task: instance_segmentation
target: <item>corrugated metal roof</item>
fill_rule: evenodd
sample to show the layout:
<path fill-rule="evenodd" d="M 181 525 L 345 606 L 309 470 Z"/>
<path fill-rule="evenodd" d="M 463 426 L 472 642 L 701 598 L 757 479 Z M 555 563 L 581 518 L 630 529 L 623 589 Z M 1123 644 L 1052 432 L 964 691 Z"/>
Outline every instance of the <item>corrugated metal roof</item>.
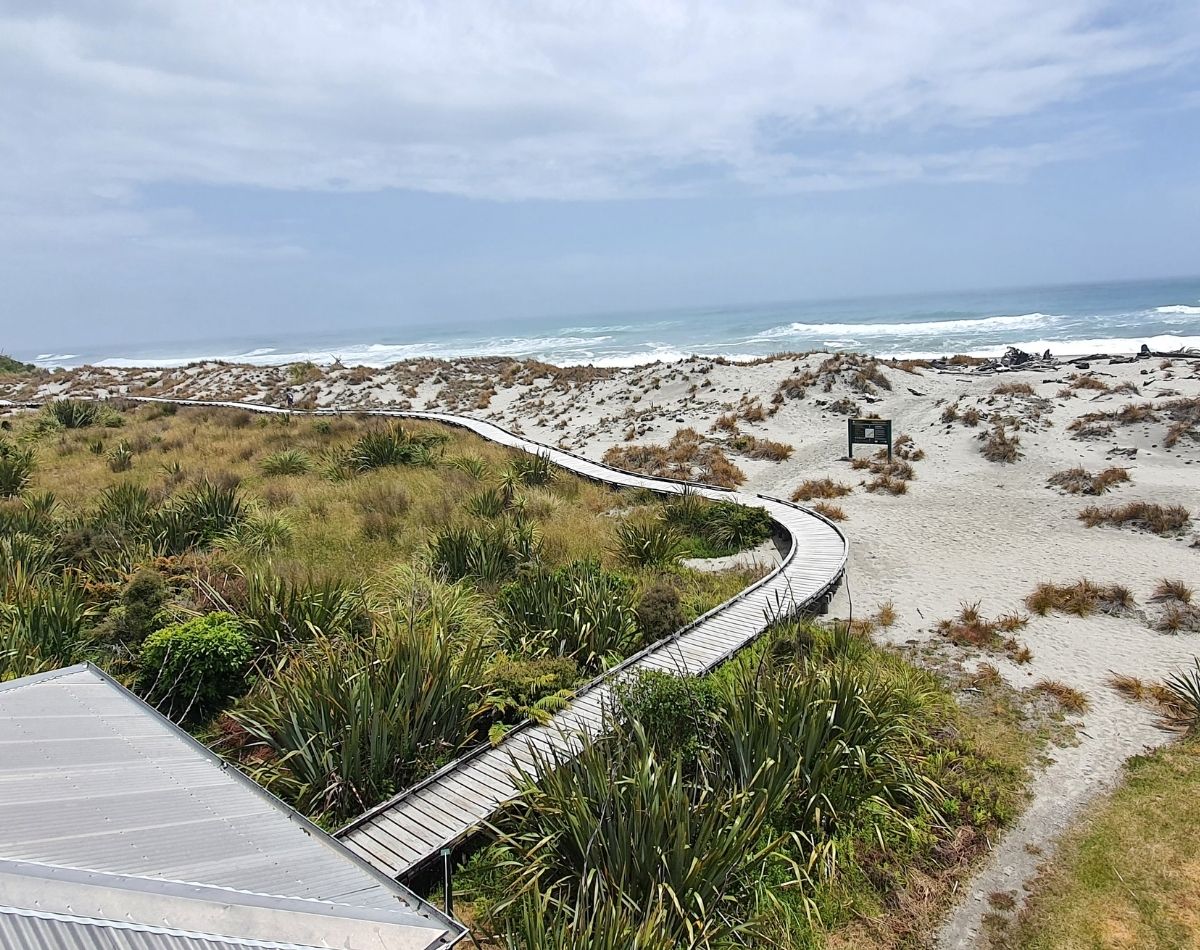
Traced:
<path fill-rule="evenodd" d="M 395 946 L 430 947 L 452 941 L 464 934 L 461 926 L 366 864 L 217 757 L 94 667 L 84 665 L 0 685 L 0 859 L 125 876 L 137 888 L 136 878 L 207 885 L 241 893 L 330 903 L 344 907 L 347 921 L 374 910 L 406 925 L 413 938 Z M 30 923 L 34 918 L 9 915 L 5 928 L 55 928 L 66 938 L 86 932 L 60 922 Z"/>

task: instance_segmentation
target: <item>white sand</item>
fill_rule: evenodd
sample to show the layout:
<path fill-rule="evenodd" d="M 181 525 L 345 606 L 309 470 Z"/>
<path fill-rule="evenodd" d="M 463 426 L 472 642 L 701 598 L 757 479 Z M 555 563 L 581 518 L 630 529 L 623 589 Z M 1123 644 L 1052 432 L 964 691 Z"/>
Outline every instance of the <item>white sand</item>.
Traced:
<path fill-rule="evenodd" d="M 909 433 L 925 453 L 905 496 L 869 494 L 859 488 L 836 503 L 845 509 L 852 553 L 846 582 L 834 605 L 834 613 L 864 615 L 891 599 L 900 617 L 886 635 L 893 642 L 929 640 L 936 620 L 954 615 L 963 602 L 979 601 L 986 616 L 1014 610 L 1039 581 L 1069 582 L 1081 578 L 1127 585 L 1143 607 L 1159 578 L 1181 578 L 1200 588 L 1200 550 L 1189 545 L 1197 530 L 1174 540 L 1119 528 L 1086 528 L 1075 516 L 1086 505 L 1142 500 L 1184 505 L 1200 519 L 1200 442 L 1186 437 L 1171 451 L 1161 446 L 1166 423 L 1118 427 L 1109 438 L 1080 442 L 1066 428 L 1081 413 L 1112 410 L 1174 391 L 1189 398 L 1200 394 L 1200 363 L 1179 361 L 1168 371 L 1155 358 L 1121 366 L 1093 360 L 1091 371 L 1110 384 L 1134 383 L 1138 395 L 1080 392 L 1072 398 L 1056 398 L 1074 367 L 990 376 L 885 370 L 893 390 L 865 398 L 839 379 L 828 393 L 812 386 L 803 399 L 786 399 L 775 416 L 741 430 L 794 445 L 796 453 L 783 464 L 731 457 L 749 474 L 747 487 L 786 497 L 800 480 L 825 476 L 857 485 L 862 476 L 844 461 L 846 418 L 816 405 L 846 396 L 895 423 L 894 434 Z M 464 361 L 455 367 L 395 367 L 355 381 L 354 370 L 338 370 L 296 392 L 314 395 L 322 405 L 394 404 L 463 410 L 521 428 L 523 433 L 598 457 L 632 428 L 637 442 L 664 442 L 683 424 L 708 434 L 714 419 L 749 397 L 769 409 L 778 383 L 798 369 L 818 367 L 824 355 L 724 366 L 707 360 L 610 371 L 556 385 L 548 376 L 499 387 L 483 409 L 478 396 L 499 373 L 497 362 Z M 1020 897 L 1039 860 L 1026 846 L 1050 849 L 1054 838 L 1096 793 L 1113 785 L 1125 757 L 1166 739 L 1147 710 L 1125 701 L 1104 683 L 1109 670 L 1155 680 L 1185 664 L 1200 650 L 1200 636 L 1154 633 L 1143 619 L 1033 617 L 1018 637 L 1033 650 L 1033 662 L 1023 666 L 986 656 L 1017 687 L 1053 678 L 1084 691 L 1092 706 L 1082 718 L 1079 745 L 1050 750 L 1054 760 L 1036 779 L 1029 811 L 993 851 L 941 935 L 944 947 L 979 947 L 979 926 L 989 892 L 1010 890 Z M 1032 383 L 1051 426 L 1020 431 L 1022 459 L 1008 466 L 987 461 L 978 453 L 980 429 L 940 423 L 944 400 L 1020 415 L 1032 404 L 1028 399 L 990 395 L 998 382 Z M 279 400 L 288 376 L 281 369 L 208 366 L 170 372 L 152 393 Z M 1112 464 L 1129 466 L 1133 481 L 1099 498 L 1064 495 L 1045 486 L 1048 475 L 1079 464 L 1095 472 Z M 98 371 L 51 379 L 44 392 L 115 392 L 161 376 L 160 371 Z M 1113 447 L 1137 448 L 1136 458 L 1109 457 Z M 0 396 L 28 399 L 32 391 L 0 391 Z"/>

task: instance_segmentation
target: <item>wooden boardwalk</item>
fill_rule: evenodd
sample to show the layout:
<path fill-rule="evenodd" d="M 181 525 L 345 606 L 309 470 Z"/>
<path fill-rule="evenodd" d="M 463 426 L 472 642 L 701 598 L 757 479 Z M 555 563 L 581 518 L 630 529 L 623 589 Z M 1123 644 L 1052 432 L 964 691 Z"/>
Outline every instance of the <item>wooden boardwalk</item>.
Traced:
<path fill-rule="evenodd" d="M 690 675 L 704 675 L 756 639 L 779 616 L 799 612 L 816 605 L 832 594 L 842 579 L 847 557 L 847 541 L 837 527 L 815 512 L 775 498 L 692 483 L 697 494 L 765 509 L 791 544 L 779 565 L 769 575 L 671 636 L 649 646 L 578 690 L 570 706 L 544 725 L 529 722 L 509 732 L 497 746 L 484 745 L 450 763 L 426 779 L 358 817 L 335 834 L 349 849 L 391 877 L 404 879 L 439 855 L 442 848 L 461 842 L 517 794 L 515 779 L 518 762 L 528 769 L 535 765 L 534 750 L 569 750 L 581 733 L 596 734 L 602 729 L 605 710 L 611 700 L 614 681 L 642 670 L 661 670 Z M 585 477 L 619 487 L 643 488 L 666 494 L 683 493 L 688 483 L 636 475 L 521 436 L 488 422 L 454 414 L 420 411 L 366 410 L 372 415 L 420 419 L 466 428 L 491 441 L 523 451 L 547 456 L 552 462 Z M 270 412 L 287 411 L 246 403 L 160 400 Z"/>

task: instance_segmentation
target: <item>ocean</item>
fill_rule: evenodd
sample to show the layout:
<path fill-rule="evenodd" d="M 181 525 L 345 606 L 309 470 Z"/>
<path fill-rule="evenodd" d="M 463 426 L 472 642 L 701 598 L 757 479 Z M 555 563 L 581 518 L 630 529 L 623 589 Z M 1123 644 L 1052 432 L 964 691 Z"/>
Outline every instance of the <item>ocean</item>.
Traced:
<path fill-rule="evenodd" d="M 293 333 L 142 348 L 134 346 L 82 347 L 35 355 L 38 365 L 176 366 L 208 358 L 259 365 L 307 361 L 379 366 L 414 357 L 504 356 L 537 359 L 560 365 L 621 366 L 680 359 L 695 354 L 742 359 L 782 352 L 820 349 L 863 351 L 883 357 L 910 358 L 962 353 L 996 357 L 1010 344 L 1038 354 L 1048 349 L 1057 355 L 1136 352 L 1144 342 L 1156 351 L 1200 346 L 1200 277 L 962 292 L 719 306 L 503 322 L 504 335 L 496 335 L 496 319 L 438 329 L 412 321 L 389 328 Z"/>

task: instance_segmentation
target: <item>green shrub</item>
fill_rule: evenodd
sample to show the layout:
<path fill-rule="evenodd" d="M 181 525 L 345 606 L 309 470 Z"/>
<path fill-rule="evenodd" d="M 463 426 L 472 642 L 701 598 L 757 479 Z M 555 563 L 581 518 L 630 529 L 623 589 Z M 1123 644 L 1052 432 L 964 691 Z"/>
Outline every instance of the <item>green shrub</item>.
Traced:
<path fill-rule="evenodd" d="M 42 577 L 35 583 L 19 567 L 7 583 L 6 602 L 0 604 L 0 680 L 69 665 L 83 659 L 86 642 L 83 632 L 91 614 L 83 589 L 70 579 L 59 582 Z"/>
<path fill-rule="evenodd" d="M 451 527 L 434 536 L 430 543 L 428 555 L 432 570 L 445 580 L 455 581 L 468 578 L 485 585 L 493 586 L 511 578 L 521 566 L 534 563 L 540 557 L 540 543 L 532 525 L 518 518 L 479 526 Z"/>
<path fill-rule="evenodd" d="M 470 742 L 485 660 L 483 647 L 413 629 L 380 629 L 374 637 L 349 640 L 320 639 L 297 653 L 230 715 L 248 731 L 252 742 L 272 754 L 259 774 L 270 789 L 307 812 L 337 822 L 358 814 L 413 782 Z"/>
<path fill-rule="evenodd" d="M 171 555 L 183 553 L 191 548 L 206 545 L 235 528 L 246 516 L 245 504 L 237 488 L 206 481 L 174 500 L 170 506 L 156 512 L 153 525 L 155 545 L 161 553 Z"/>
<path fill-rule="evenodd" d="M 772 521 L 765 509 L 724 501 L 710 502 L 694 494 L 685 494 L 665 507 L 665 520 L 688 535 L 694 556 L 711 557 L 729 555 L 767 540 L 772 533 Z"/>
<path fill-rule="evenodd" d="M 252 630 L 262 639 L 276 647 L 300 641 L 308 641 L 318 637 L 361 636 L 369 632 L 371 622 L 361 591 L 347 583 L 327 579 L 323 581 L 295 581 L 274 573 L 255 573 L 247 577 L 245 618 Z"/>
<path fill-rule="evenodd" d="M 509 464 L 508 470 L 514 480 L 523 485 L 532 487 L 548 485 L 557 477 L 557 470 L 547 454 L 539 453 L 535 454 L 523 454 L 512 459 Z"/>
<path fill-rule="evenodd" d="M 35 467 L 35 459 L 32 449 L 19 447 L 6 439 L 0 439 L 0 497 L 15 497 L 21 495 L 28 487 L 32 479 Z"/>
<path fill-rule="evenodd" d="M 675 587 L 660 580 L 644 591 L 638 602 L 636 610 L 637 625 L 644 642 L 654 642 L 673 633 L 687 622 L 683 611 L 679 594 Z"/>
<path fill-rule="evenodd" d="M 207 718 L 231 698 L 241 693 L 254 651 L 245 630 L 232 614 L 216 612 L 160 629 L 146 637 L 140 653 L 140 687 L 145 698 L 174 719 L 197 721 Z"/>
<path fill-rule="evenodd" d="M 158 628 L 159 615 L 171 592 L 159 572 L 148 569 L 144 569 L 137 572 L 127 583 L 121 593 L 118 605 L 111 610 L 103 623 L 96 628 L 93 635 L 98 640 L 119 643 L 127 647 L 135 647 L 141 644 L 147 635 Z"/>
<path fill-rule="evenodd" d="M 638 517 L 627 519 L 618 524 L 616 532 L 618 554 L 630 564 L 641 567 L 673 567 L 686 553 L 683 539 L 671 526 L 659 520 Z"/>
<path fill-rule="evenodd" d="M 436 460 L 435 451 L 449 439 L 440 433 L 428 432 L 414 432 L 394 423 L 387 428 L 366 432 L 356 440 L 340 459 L 340 464 L 351 471 L 360 473 L 383 467 L 406 465 L 433 465 Z"/>
<path fill-rule="evenodd" d="M 588 671 L 596 672 L 614 658 L 628 653 L 636 643 L 636 617 L 631 601 L 629 584 L 623 577 L 603 570 L 596 561 L 580 561 L 556 570 L 534 569 L 502 588 L 497 599 L 501 643 L 511 652 L 534 656 L 563 656 L 572 658 Z"/>
<path fill-rule="evenodd" d="M 569 658 L 559 657 L 523 658 L 517 659 L 504 657 L 491 668 L 488 677 L 494 693 L 502 697 L 507 704 L 518 707 L 527 708 L 534 706 L 539 700 L 573 687 L 579 678 L 580 673 L 578 665 Z"/>
<path fill-rule="evenodd" d="M 62 428 L 71 429 L 87 428 L 97 424 L 102 420 L 101 405 L 95 402 L 67 398 L 55 400 L 47 405 L 43 411 L 46 417 L 55 425 Z"/>
<path fill-rule="evenodd" d="M 311 470 L 312 462 L 308 455 L 301 450 L 289 449 L 277 452 L 267 456 L 260 462 L 260 467 L 264 475 L 271 476 L 285 476 L 305 474 Z"/>
<path fill-rule="evenodd" d="M 665 759 L 681 756 L 685 763 L 695 762 L 711 738 L 714 718 L 720 706 L 720 697 L 711 679 L 675 675 L 660 671 L 645 671 L 636 677 L 618 684 L 616 692 L 619 715 L 627 722 L 636 722 L 642 726 L 658 754 Z"/>
<path fill-rule="evenodd" d="M 128 471 L 132 468 L 134 455 L 130 448 L 124 442 L 120 442 L 108 455 L 108 466 L 110 470 L 115 473 L 119 473 Z"/>

